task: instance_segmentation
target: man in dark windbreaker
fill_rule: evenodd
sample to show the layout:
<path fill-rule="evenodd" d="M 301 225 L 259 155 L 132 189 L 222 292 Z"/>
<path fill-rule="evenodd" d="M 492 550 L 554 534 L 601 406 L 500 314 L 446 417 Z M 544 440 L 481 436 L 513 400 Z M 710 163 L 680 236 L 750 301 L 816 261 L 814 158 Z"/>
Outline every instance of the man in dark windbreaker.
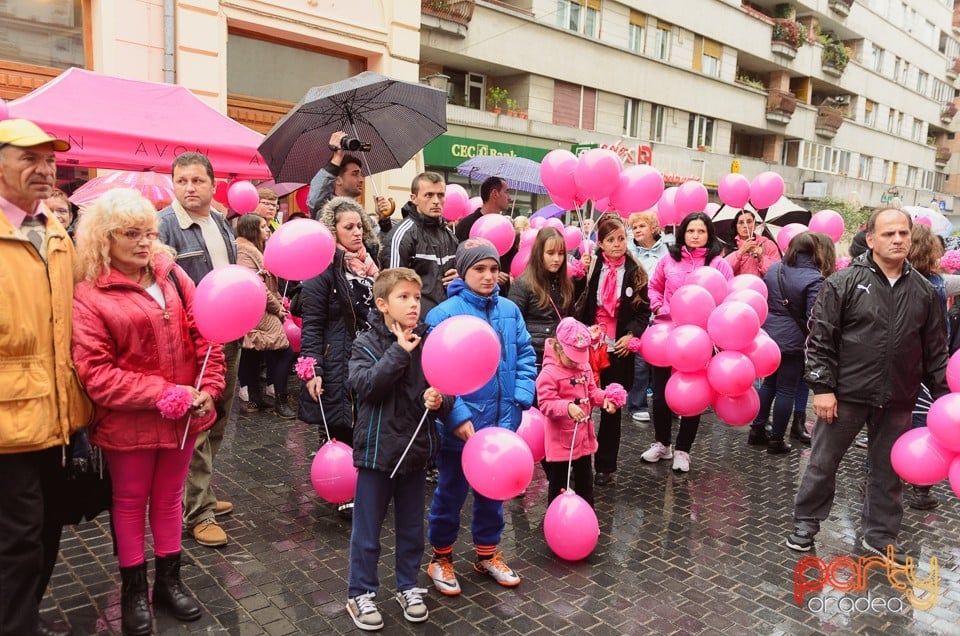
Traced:
<path fill-rule="evenodd" d="M 897 542 L 903 513 L 901 480 L 892 468 L 890 456 L 893 443 L 911 427 L 911 413 L 923 381 L 935 399 L 949 392 L 944 376 L 948 358 L 944 317 L 935 289 L 905 261 L 909 252 L 912 221 L 907 213 L 893 207 L 876 211 L 868 221 L 866 237 L 869 250 L 854 260 L 849 267 L 826 279 L 815 305 L 807 348 L 805 379 L 814 392 L 813 408 L 819 421 L 813 433 L 812 452 L 796 496 L 793 533 L 787 538 L 787 546 L 798 551 L 810 551 L 822 520 L 826 519 L 833 503 L 837 470 L 843 456 L 865 423 L 869 439 L 869 471 L 861 521 L 863 536 L 861 545 L 866 551 L 886 557 L 888 544 L 893 546 L 894 560 L 902 565 L 906 555 Z"/>

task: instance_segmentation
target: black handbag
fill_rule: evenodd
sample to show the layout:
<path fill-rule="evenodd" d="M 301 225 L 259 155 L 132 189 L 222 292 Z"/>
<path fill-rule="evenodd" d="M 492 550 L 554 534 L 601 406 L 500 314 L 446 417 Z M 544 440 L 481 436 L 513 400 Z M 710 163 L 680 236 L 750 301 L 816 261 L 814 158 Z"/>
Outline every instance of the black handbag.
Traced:
<path fill-rule="evenodd" d="M 102 512 L 110 509 L 112 502 L 112 482 L 101 449 L 91 445 L 86 430 L 81 430 L 71 436 L 71 441 L 67 451 L 67 463 L 63 494 L 61 501 L 62 521 L 63 525 L 75 525 L 84 520 L 93 520 Z"/>

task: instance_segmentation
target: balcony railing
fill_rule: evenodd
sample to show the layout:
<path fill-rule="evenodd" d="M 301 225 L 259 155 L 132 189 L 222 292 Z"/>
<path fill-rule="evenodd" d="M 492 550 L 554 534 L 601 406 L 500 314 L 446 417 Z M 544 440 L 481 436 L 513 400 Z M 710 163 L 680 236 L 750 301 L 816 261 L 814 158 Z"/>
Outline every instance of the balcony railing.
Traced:
<path fill-rule="evenodd" d="M 452 21 L 463 26 L 467 26 L 471 20 L 475 6 L 474 0 L 422 0 L 421 5 L 422 14 L 430 15 L 435 17 Z"/>
<path fill-rule="evenodd" d="M 768 89 L 766 108 L 766 118 L 768 122 L 783 124 L 788 124 L 796 109 L 797 101 L 795 95 L 789 91 L 778 89 Z"/>
<path fill-rule="evenodd" d="M 832 106 L 821 105 L 818 109 L 818 115 L 815 127 L 815 131 L 817 135 L 828 138 L 833 138 L 844 120 L 844 115 L 842 111 Z"/>
<path fill-rule="evenodd" d="M 853 3 L 853 0 L 829 0 L 828 5 L 831 10 L 839 15 L 846 17 L 849 13 L 851 7 Z"/>
<path fill-rule="evenodd" d="M 958 107 L 955 103 L 951 102 L 946 102 L 943 106 L 941 111 L 940 118 L 943 123 L 947 123 L 951 122 L 953 118 L 958 112 Z"/>
<path fill-rule="evenodd" d="M 941 146 L 936 148 L 935 162 L 942 167 L 946 165 L 949 161 L 952 154 L 950 148 Z"/>

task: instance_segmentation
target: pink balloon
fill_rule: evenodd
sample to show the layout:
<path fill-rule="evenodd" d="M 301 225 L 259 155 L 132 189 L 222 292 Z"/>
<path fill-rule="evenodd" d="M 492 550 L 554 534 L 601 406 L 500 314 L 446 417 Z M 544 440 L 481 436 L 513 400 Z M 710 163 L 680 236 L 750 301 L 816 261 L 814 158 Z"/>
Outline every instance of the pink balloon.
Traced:
<path fill-rule="evenodd" d="M 579 561 L 589 556 L 597 545 L 599 537 L 599 524 L 595 511 L 583 498 L 570 491 L 564 491 L 551 502 L 546 512 L 544 522 L 544 533 L 547 544 L 559 558 L 569 561 Z"/>
<path fill-rule="evenodd" d="M 595 242 L 589 239 L 585 238 L 582 244 L 581 253 L 588 253 L 593 254 L 596 246 Z"/>
<path fill-rule="evenodd" d="M 931 434 L 927 427 L 920 427 L 909 430 L 898 438 L 891 449 L 891 464 L 897 474 L 908 483 L 920 486 L 933 485 L 947 478 L 956 453 L 942 446 Z"/>
<path fill-rule="evenodd" d="M 478 390 L 493 378 L 500 360 L 500 342 L 495 330 L 485 321 L 475 316 L 459 315 L 445 319 L 431 330 L 423 344 L 422 363 L 425 376 L 430 385 L 445 395 L 465 395 Z"/>
<path fill-rule="evenodd" d="M 779 347 L 774 340 L 764 333 L 759 333 L 754 339 L 752 344 L 743 351 L 753 364 L 758 378 L 767 377 L 776 371 L 779 367 L 781 360 L 781 353 Z"/>
<path fill-rule="evenodd" d="M 728 283 L 728 290 L 730 293 L 743 289 L 751 289 L 759 293 L 764 299 L 768 299 L 768 290 L 762 278 L 752 274 L 741 274 L 733 277 Z"/>
<path fill-rule="evenodd" d="M 808 227 L 799 223 L 792 223 L 783 227 L 779 232 L 777 236 L 777 244 L 781 251 L 781 252 L 786 253 L 790 243 L 794 237 L 803 232 L 808 231 Z"/>
<path fill-rule="evenodd" d="M 242 215 L 251 212 L 256 209 L 259 204 L 259 196 L 256 188 L 250 181 L 237 181 L 230 185 L 228 190 L 227 197 L 230 208 Z"/>
<path fill-rule="evenodd" d="M 759 394 L 751 385 L 743 394 L 732 396 L 718 395 L 714 401 L 714 410 L 716 415 L 725 423 L 731 426 L 742 426 L 752 423 L 759 412 L 760 406 Z"/>
<path fill-rule="evenodd" d="M 938 443 L 950 451 L 960 453 L 960 393 L 950 393 L 939 398 L 932 404 L 927 415 L 927 426 L 930 433 Z"/>
<path fill-rule="evenodd" d="M 725 302 L 735 301 L 747 303 L 756 312 L 761 326 L 765 321 L 768 314 L 768 305 L 767 300 L 763 295 L 752 289 L 743 289 L 732 292 L 726 297 Z"/>
<path fill-rule="evenodd" d="M 578 158 L 566 149 L 553 149 L 541 160 L 540 173 L 542 182 L 555 202 L 563 207 L 555 197 L 571 201 L 577 193 L 577 185 L 574 179 L 574 172 L 578 165 Z"/>
<path fill-rule="evenodd" d="M 283 223 L 268 239 L 264 252 L 264 268 L 276 275 L 287 280 L 301 281 L 309 279 L 322 273 L 332 261 L 335 250 L 335 241 L 329 229 L 318 221 L 299 218 Z"/>
<path fill-rule="evenodd" d="M 702 212 L 707 204 L 709 199 L 708 191 L 704 185 L 697 181 L 687 181 L 679 186 L 675 199 L 676 210 L 681 217 L 693 212 Z"/>
<path fill-rule="evenodd" d="M 562 221 L 558 218 L 554 217 L 545 221 L 545 227 L 550 227 L 555 229 L 563 235 L 564 227 Z"/>
<path fill-rule="evenodd" d="M 711 359 L 707 368 L 707 376 L 711 386 L 717 394 L 728 396 L 738 396 L 750 389 L 755 379 L 755 366 L 745 354 L 735 351 L 721 351 Z"/>
<path fill-rule="evenodd" d="M 670 315 L 676 325 L 695 325 L 703 329 L 707 328 L 707 319 L 716 306 L 716 302 L 710 292 L 702 286 L 693 284 L 684 284 L 674 292 L 670 299 L 669 309 Z"/>
<path fill-rule="evenodd" d="M 960 457 L 956 457 L 952 462 L 948 472 L 949 482 L 952 490 L 957 497 L 960 498 Z"/>
<path fill-rule="evenodd" d="M 712 201 L 707 203 L 704 209 L 704 212 L 708 217 L 713 218 L 720 208 L 720 205 Z"/>
<path fill-rule="evenodd" d="M 545 430 L 546 418 L 537 408 L 532 407 L 522 413 L 521 420 L 517 433 L 524 441 L 530 449 L 534 462 L 539 462 L 545 458 Z"/>
<path fill-rule="evenodd" d="M 9 112 L 8 107 L 5 100 L 0 97 L 0 122 L 9 118 Z"/>
<path fill-rule="evenodd" d="M 948 361 L 946 372 L 946 376 L 949 388 L 953 392 L 960 392 L 960 350 L 952 354 Z"/>
<path fill-rule="evenodd" d="M 678 415 L 690 417 L 701 414 L 709 407 L 715 396 L 714 392 L 708 381 L 705 371 L 690 373 L 675 371 L 668 380 L 665 390 L 665 398 L 670 409 Z"/>
<path fill-rule="evenodd" d="M 657 212 L 658 222 L 661 227 L 669 225 L 675 225 L 682 220 L 682 215 L 679 215 L 676 209 L 675 200 L 677 190 L 676 186 L 665 189 L 657 204 Z"/>
<path fill-rule="evenodd" d="M 303 325 L 303 321 L 302 317 L 295 316 L 291 314 L 290 317 L 291 321 L 298 327 L 302 330 Z"/>
<path fill-rule="evenodd" d="M 481 429 L 468 439 L 462 451 L 462 468 L 467 481 L 477 492 L 490 499 L 504 501 L 517 496 L 527 488 L 533 476 L 534 462 L 531 450 L 520 436 L 511 430 L 494 426 Z"/>
<path fill-rule="evenodd" d="M 927 226 L 928 227 L 932 227 L 932 221 L 930 218 L 922 216 L 918 216 L 914 219 L 914 223 Z"/>
<path fill-rule="evenodd" d="M 670 351 L 670 363 L 676 370 L 686 372 L 693 372 L 705 369 L 713 353 L 713 343 L 705 330 L 695 325 L 689 324 L 684 324 L 675 327 L 669 335 L 667 341 L 667 346 Z"/>
<path fill-rule="evenodd" d="M 713 298 L 716 306 L 723 302 L 728 292 L 727 285 L 727 280 L 721 272 L 715 268 L 708 266 L 702 266 L 689 273 L 684 281 L 683 285 L 699 285 L 708 291 Z"/>
<path fill-rule="evenodd" d="M 319 496 L 330 503 L 341 504 L 352 500 L 355 494 L 358 470 L 353 466 L 353 453 L 351 447 L 340 441 L 333 440 L 327 442 L 320 448 L 315 456 L 311 465 L 311 480 L 314 488 Z"/>
<path fill-rule="evenodd" d="M 572 252 L 581 246 L 583 238 L 580 228 L 571 226 L 563 229 L 564 240 L 567 252 Z"/>
<path fill-rule="evenodd" d="M 470 207 L 469 195 L 463 187 L 457 184 L 447 184 L 442 213 L 443 218 L 450 221 L 457 221 L 468 215 L 473 211 Z"/>
<path fill-rule="evenodd" d="M 718 184 L 718 194 L 721 201 L 726 205 L 731 207 L 740 209 L 744 207 L 749 200 L 750 196 L 750 182 L 744 175 L 737 173 L 728 173 L 721 178 Z"/>
<path fill-rule="evenodd" d="M 598 212 L 603 213 L 611 210 L 611 205 L 609 197 L 604 197 L 594 201 L 594 207 Z M 623 211 L 618 211 L 619 215 L 623 216 Z"/>
<path fill-rule="evenodd" d="M 647 210 L 658 202 L 664 191 L 664 183 L 662 175 L 658 170 L 648 165 L 635 165 L 622 170 L 617 187 L 609 196 L 610 204 L 620 212 L 622 216 L 635 212 Z"/>
<path fill-rule="evenodd" d="M 531 248 L 539 232 L 539 229 L 529 228 L 521 232 L 519 246 L 520 249 L 527 248 Z"/>
<path fill-rule="evenodd" d="M 750 347 L 759 330 L 760 324 L 757 314 L 750 306 L 743 302 L 733 301 L 720 304 L 711 314 L 708 320 L 707 330 L 714 342 L 720 349 L 740 351 Z"/>
<path fill-rule="evenodd" d="M 551 201 L 562 209 L 565 210 L 572 210 L 580 208 L 583 206 L 583 200 L 577 195 L 573 197 L 564 197 L 554 194 L 550 194 Z"/>
<path fill-rule="evenodd" d="M 780 175 L 771 171 L 759 173 L 750 184 L 750 201 L 757 210 L 769 207 L 778 201 L 784 192 L 784 181 Z"/>
<path fill-rule="evenodd" d="M 653 366 L 666 367 L 671 366 L 671 354 L 668 343 L 670 333 L 674 328 L 672 324 L 665 322 L 656 322 L 645 329 L 641 337 L 641 354 L 644 360 Z"/>
<path fill-rule="evenodd" d="M 304 187 L 297 190 L 295 195 L 295 199 L 298 209 L 308 215 L 310 215 L 310 211 L 308 205 L 309 187 Z"/>
<path fill-rule="evenodd" d="M 835 211 L 828 209 L 824 209 L 814 214 L 809 223 L 809 230 L 815 232 L 821 232 L 829 235 L 836 244 L 841 238 L 844 231 L 844 222 L 842 216 Z"/>
<path fill-rule="evenodd" d="M 251 270 L 241 265 L 228 265 L 211 271 L 202 278 L 196 289 L 193 306 L 193 314 L 199 331 L 208 340 L 219 343 L 224 343 L 241 338 L 258 324 L 266 309 L 266 288 L 261 278 Z"/>
<path fill-rule="evenodd" d="M 469 209 L 471 212 L 476 210 L 482 207 L 483 202 L 481 196 L 476 196 L 469 198 Z"/>
<path fill-rule="evenodd" d="M 223 205 L 228 205 L 227 195 L 229 188 L 229 184 L 224 181 L 217 181 L 213 195 L 213 199 Z"/>
<path fill-rule="evenodd" d="M 512 247 L 516 236 L 513 225 L 509 218 L 498 214 L 487 214 L 480 217 L 472 226 L 470 232 L 470 238 L 482 238 L 491 242 L 500 256 L 505 255 Z"/>
<path fill-rule="evenodd" d="M 295 323 L 292 319 L 292 316 L 288 315 L 282 324 L 283 330 L 290 344 L 291 350 L 297 353 L 301 352 L 302 336 L 302 328 Z"/>
<path fill-rule="evenodd" d="M 526 247 L 522 246 L 514 257 L 511 262 L 510 271 L 511 276 L 517 278 L 522 275 L 528 265 L 531 254 L 531 246 L 529 243 Z"/>
<path fill-rule="evenodd" d="M 542 217 L 535 217 L 530 219 L 530 229 L 537 230 L 545 226 L 547 220 Z"/>
<path fill-rule="evenodd" d="M 618 155 L 610 149 L 595 148 L 585 151 L 578 159 L 574 172 L 574 178 L 577 188 L 577 192 L 584 200 L 589 199 L 595 200 L 607 197 L 617 188 L 622 167 L 622 163 Z"/>

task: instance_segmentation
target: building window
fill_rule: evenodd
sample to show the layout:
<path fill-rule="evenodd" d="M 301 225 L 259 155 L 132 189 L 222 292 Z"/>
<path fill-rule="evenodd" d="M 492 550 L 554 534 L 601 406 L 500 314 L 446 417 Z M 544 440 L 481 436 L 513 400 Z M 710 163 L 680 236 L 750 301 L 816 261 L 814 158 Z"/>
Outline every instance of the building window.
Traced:
<path fill-rule="evenodd" d="M 908 166 L 905 186 L 915 188 L 916 186 L 918 175 L 918 168 L 914 166 Z"/>
<path fill-rule="evenodd" d="M 888 113 L 887 128 L 887 132 L 892 134 L 894 131 L 896 123 L 896 116 L 897 114 L 895 110 L 891 108 Z"/>
<path fill-rule="evenodd" d="M 884 50 L 875 44 L 872 44 L 871 53 L 871 68 L 877 72 L 881 72 L 883 67 Z"/>
<path fill-rule="evenodd" d="M 713 147 L 714 121 L 712 118 L 705 117 L 701 115 L 690 114 L 688 122 L 688 131 L 687 148 Z"/>
<path fill-rule="evenodd" d="M 914 118 L 913 122 L 911 138 L 915 141 L 920 142 L 923 137 L 923 123 L 921 120 Z"/>
<path fill-rule="evenodd" d="M 86 66 L 84 50 L 83 13 L 81 0 L 61 0 L 54 2 L 0 2 L 0 50 L 4 59 L 16 62 L 63 69 Z"/>
<path fill-rule="evenodd" d="M 722 44 L 696 35 L 694 42 L 693 70 L 715 77 L 719 77 L 720 73 L 720 62 L 722 54 Z"/>
<path fill-rule="evenodd" d="M 892 162 L 888 160 L 883 160 L 882 165 L 881 180 L 880 178 L 881 183 L 887 183 L 891 175 L 891 170 Z"/>
<path fill-rule="evenodd" d="M 899 79 L 895 75 L 893 79 L 901 84 L 906 86 L 910 72 L 910 62 L 904 61 Z"/>
<path fill-rule="evenodd" d="M 872 157 L 860 155 L 859 159 L 858 172 L 857 176 L 861 179 L 869 180 L 872 172 Z"/>
<path fill-rule="evenodd" d="M 895 134 L 899 136 L 902 135 L 902 131 L 904 119 L 904 113 L 900 112 L 897 116 L 895 131 Z"/>
<path fill-rule="evenodd" d="M 809 142 L 801 141 L 797 166 L 803 169 L 836 174 L 848 174 L 850 167 L 851 155 L 850 151 L 839 150 L 827 145 Z"/>
<path fill-rule="evenodd" d="M 926 72 L 920 71 L 917 76 L 917 80 L 916 89 L 918 93 L 925 95 L 926 93 L 929 75 Z"/>
<path fill-rule="evenodd" d="M 643 53 L 645 47 L 646 15 L 631 9 L 629 26 L 628 27 L 628 48 L 632 51 L 639 53 Z"/>
<path fill-rule="evenodd" d="M 595 89 L 555 80 L 554 93 L 553 124 L 588 130 L 593 130 L 595 125 L 597 93 Z"/>
<path fill-rule="evenodd" d="M 663 142 L 664 138 L 665 110 L 664 106 L 660 105 L 653 105 L 651 111 L 651 124 L 649 137 L 651 142 Z"/>
<path fill-rule="evenodd" d="M 658 23 L 655 33 L 655 38 L 653 55 L 657 58 L 663 60 L 668 60 L 670 56 L 671 33 L 672 27 L 668 24 L 662 23 Z"/>
<path fill-rule="evenodd" d="M 557 22 L 558 26 L 595 38 L 598 36 L 599 24 L 600 0 L 557 0 Z"/>
<path fill-rule="evenodd" d="M 624 116 L 622 132 L 625 136 L 633 138 L 639 138 L 639 132 L 641 109 L 641 100 L 630 98 L 624 98 Z"/>
<path fill-rule="evenodd" d="M 866 126 L 873 127 L 876 123 L 876 113 L 878 108 L 878 104 L 870 100 L 866 100 L 864 122 Z"/>

